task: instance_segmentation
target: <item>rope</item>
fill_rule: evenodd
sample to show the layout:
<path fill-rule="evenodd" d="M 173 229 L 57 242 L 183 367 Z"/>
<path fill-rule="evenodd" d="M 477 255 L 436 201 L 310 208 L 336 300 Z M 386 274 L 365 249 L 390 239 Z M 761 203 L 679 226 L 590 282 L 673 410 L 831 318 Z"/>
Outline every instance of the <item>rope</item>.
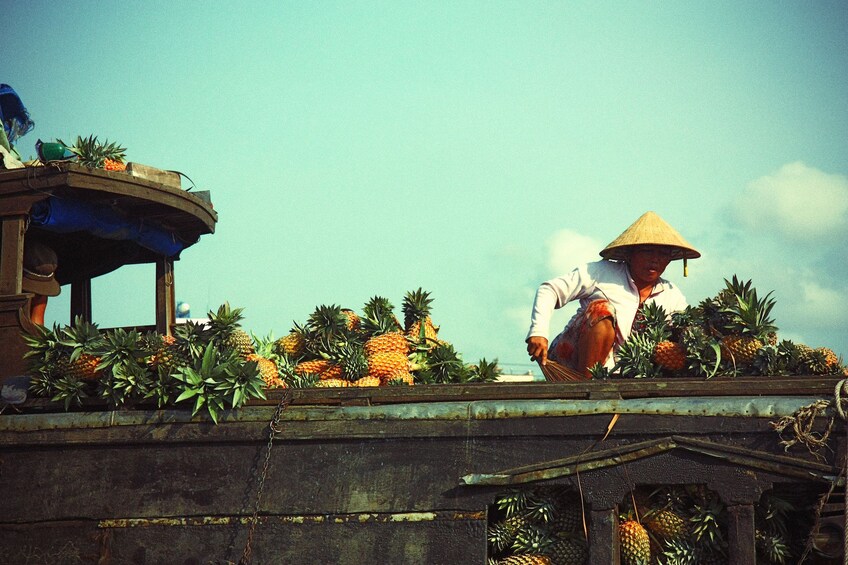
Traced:
<path fill-rule="evenodd" d="M 837 383 L 834 393 L 835 407 L 838 414 L 846 423 L 846 439 L 848 442 L 848 417 L 843 409 L 843 400 L 841 396 L 843 392 L 848 392 L 848 379 L 844 379 Z M 843 504 L 843 564 L 848 565 L 848 512 Z M 845 501 L 848 502 L 848 449 L 846 449 L 845 463 L 843 468 Z"/>

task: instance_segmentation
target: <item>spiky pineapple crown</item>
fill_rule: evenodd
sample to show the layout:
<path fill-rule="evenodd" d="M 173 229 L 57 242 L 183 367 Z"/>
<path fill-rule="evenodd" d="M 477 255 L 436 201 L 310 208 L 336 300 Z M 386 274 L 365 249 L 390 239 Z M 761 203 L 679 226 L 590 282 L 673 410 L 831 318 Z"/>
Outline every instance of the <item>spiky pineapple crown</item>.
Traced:
<path fill-rule="evenodd" d="M 240 328 L 239 323 L 243 318 L 242 313 L 244 308 L 231 308 L 228 302 L 224 302 L 214 313 L 212 311 L 208 312 L 209 324 L 211 333 L 214 337 L 221 338 L 225 338 L 231 335 L 236 330 Z"/>
<path fill-rule="evenodd" d="M 119 146 L 117 143 L 106 140 L 102 143 L 98 141 L 97 136 L 90 135 L 86 138 L 78 135 L 74 144 L 70 145 L 58 139 L 61 144 L 66 146 L 72 152 L 77 155 L 79 163 L 86 166 L 99 168 L 103 167 L 106 159 L 109 159 L 120 162 L 124 161 L 126 148 Z"/>
<path fill-rule="evenodd" d="M 402 308 L 404 315 L 404 323 L 407 330 L 416 322 L 424 320 L 430 315 L 431 307 L 433 300 L 430 296 L 430 292 L 426 291 L 419 287 L 417 290 L 406 293 L 403 303 Z"/>
<path fill-rule="evenodd" d="M 770 316 L 772 310 L 775 305 L 775 300 L 771 298 L 772 292 L 768 293 L 765 297 L 759 298 L 756 289 L 750 286 L 750 281 L 733 291 L 735 300 L 721 310 L 727 317 L 723 330 L 733 333 L 736 333 L 761 339 L 765 339 L 768 333 L 777 331 L 774 321 Z M 734 282 L 727 282 L 729 290 L 734 288 L 734 283 L 739 284 L 734 278 Z"/>
<path fill-rule="evenodd" d="M 393 315 L 394 306 L 387 298 L 379 296 L 374 296 L 363 306 L 363 313 L 366 318 L 378 319 L 379 318 Z"/>

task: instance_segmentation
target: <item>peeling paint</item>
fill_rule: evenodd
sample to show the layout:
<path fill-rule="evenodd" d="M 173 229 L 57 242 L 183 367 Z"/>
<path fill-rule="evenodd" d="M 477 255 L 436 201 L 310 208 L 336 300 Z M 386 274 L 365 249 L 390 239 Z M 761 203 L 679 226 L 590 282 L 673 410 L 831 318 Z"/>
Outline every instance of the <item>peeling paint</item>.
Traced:
<path fill-rule="evenodd" d="M 483 521 L 487 519 L 484 512 L 434 512 L 383 513 L 364 513 L 329 515 L 283 515 L 258 517 L 258 523 L 278 523 L 294 525 L 333 523 L 337 524 L 356 523 L 405 523 L 445 521 Z M 198 516 L 194 517 L 127 518 L 102 520 L 98 522 L 98 529 L 117 529 L 155 527 L 195 527 L 239 525 L 248 525 L 251 518 L 243 516 Z"/>

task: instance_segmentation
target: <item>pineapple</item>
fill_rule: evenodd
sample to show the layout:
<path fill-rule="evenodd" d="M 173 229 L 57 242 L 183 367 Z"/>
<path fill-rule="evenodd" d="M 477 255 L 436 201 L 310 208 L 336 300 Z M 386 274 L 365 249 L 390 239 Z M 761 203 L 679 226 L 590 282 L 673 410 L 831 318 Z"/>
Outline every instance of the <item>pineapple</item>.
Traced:
<path fill-rule="evenodd" d="M 285 384 L 280 378 L 278 372 L 276 363 L 272 360 L 256 354 L 249 354 L 247 358 L 247 362 L 256 362 L 258 367 L 259 373 L 267 388 L 285 388 Z"/>
<path fill-rule="evenodd" d="M 687 532 L 687 525 L 685 520 L 681 516 L 669 509 L 660 509 L 651 512 L 644 517 L 643 524 L 649 532 L 666 540 L 677 540 L 683 538 Z"/>
<path fill-rule="evenodd" d="M 296 358 L 302 356 L 305 350 L 306 334 L 306 330 L 295 323 L 293 329 L 287 335 L 282 337 L 275 341 L 274 346 L 275 353 L 279 355 L 286 355 L 292 358 Z"/>
<path fill-rule="evenodd" d="M 414 368 L 418 370 L 417 375 L 419 381 L 428 384 L 465 383 L 472 379 L 473 375 L 472 369 L 463 362 L 459 354 L 452 345 L 441 341 L 428 351 L 418 352 L 415 357 L 416 361 Z"/>
<path fill-rule="evenodd" d="M 651 561 L 650 540 L 648 533 L 640 523 L 632 519 L 627 519 L 619 524 L 619 529 L 620 549 L 622 565 L 649 565 Z"/>
<path fill-rule="evenodd" d="M 406 356 L 409 351 L 409 342 L 405 336 L 399 332 L 390 332 L 373 336 L 365 342 L 364 347 L 366 354 L 370 356 L 380 353 L 398 353 Z"/>
<path fill-rule="evenodd" d="M 650 378 L 660 376 L 662 371 L 653 361 L 653 354 L 656 343 L 649 333 L 631 333 L 627 340 L 620 346 L 617 355 L 617 360 L 613 372 L 618 372 L 623 378 Z"/>
<path fill-rule="evenodd" d="M 371 335 L 366 324 L 368 322 L 374 323 L 376 321 L 385 321 L 384 330 L 378 333 L 385 333 L 391 331 L 401 331 L 403 328 L 394 313 L 394 307 L 390 301 L 386 298 L 378 296 L 374 296 L 364 305 L 363 310 L 364 317 L 363 324 L 363 330 Z"/>
<path fill-rule="evenodd" d="M 307 374 L 317 375 L 321 380 L 336 379 L 341 378 L 342 373 L 341 366 L 326 359 L 316 359 L 300 362 L 294 368 L 295 374 L 302 377 Z"/>
<path fill-rule="evenodd" d="M 317 387 L 326 387 L 330 388 L 339 387 L 348 387 L 352 386 L 351 382 L 344 379 L 338 378 L 327 378 L 319 381 L 314 385 Z"/>
<path fill-rule="evenodd" d="M 821 361 L 825 372 L 822 374 L 827 374 L 838 373 L 840 368 L 840 362 L 838 357 L 832 349 L 825 347 L 819 347 L 814 350 Z"/>
<path fill-rule="evenodd" d="M 584 565 L 588 559 L 588 546 L 585 540 L 575 536 L 571 536 L 557 540 L 547 549 L 546 553 L 551 559 L 552 565 Z"/>
<path fill-rule="evenodd" d="M 408 292 L 405 296 L 402 307 L 404 315 L 404 327 L 406 335 L 415 343 L 427 346 L 437 343 L 438 327 L 434 325 L 430 316 L 432 299 L 429 292 L 420 288 L 415 291 Z"/>
<path fill-rule="evenodd" d="M 346 327 L 349 331 L 357 332 L 360 329 L 361 321 L 360 317 L 351 309 L 343 308 L 345 309 L 341 309 L 341 313 L 347 318 Z"/>
<path fill-rule="evenodd" d="M 416 383 L 413 374 L 408 371 L 402 370 L 391 374 L 384 378 L 380 379 L 382 383 L 390 385 L 405 385 L 412 386 Z"/>
<path fill-rule="evenodd" d="M 231 308 L 229 303 L 225 303 L 214 313 L 210 311 L 208 315 L 212 337 L 219 346 L 235 350 L 242 359 L 246 359 L 250 355 L 255 353 L 252 339 L 249 334 L 239 327 L 239 323 L 243 317 L 241 313 L 243 308 Z"/>
<path fill-rule="evenodd" d="M 341 369 L 341 376 L 347 380 L 351 381 L 355 381 L 367 375 L 369 371 L 369 366 L 365 351 L 362 345 L 352 342 L 347 342 L 335 349 L 331 355 L 331 359 L 339 365 Z"/>
<path fill-rule="evenodd" d="M 118 164 L 123 164 L 126 149 L 113 142 L 104 141 L 103 143 L 99 142 L 96 136 L 92 135 L 86 138 L 78 136 L 74 145 L 70 146 L 59 139 L 58 141 L 76 155 L 80 164 L 93 168 L 103 168 L 108 159 L 110 167 L 114 167 Z M 122 169 L 112 168 L 109 170 L 120 170 Z"/>
<path fill-rule="evenodd" d="M 91 354 L 82 353 L 75 359 L 69 361 L 65 375 L 70 378 L 85 381 L 95 381 L 100 378 L 101 372 L 98 367 L 101 358 Z"/>
<path fill-rule="evenodd" d="M 775 304 L 769 292 L 762 300 L 758 297 L 756 289 L 750 286 L 750 281 L 739 283 L 734 276 L 733 282 L 725 280 L 727 287 L 724 292 L 731 293 L 736 300 L 723 309 L 722 313 L 727 316 L 723 329 L 724 335 L 721 341 L 722 352 L 723 356 L 730 358 L 734 365 L 748 365 L 752 363 L 758 351 L 768 340 L 768 334 L 777 330 L 769 316 Z"/>
<path fill-rule="evenodd" d="M 185 367 L 191 364 L 191 356 L 181 345 L 175 336 L 169 335 L 159 336 L 159 343 L 155 352 L 150 358 L 149 362 L 151 366 L 168 374 L 177 372 L 181 367 Z"/>
<path fill-rule="evenodd" d="M 103 339 L 96 325 L 85 320 L 77 315 L 73 326 L 62 328 L 62 336 L 59 340 L 60 344 L 71 350 L 66 358 L 60 358 L 59 366 L 66 377 L 79 380 L 90 381 L 97 380 L 100 376 L 100 357 L 95 354 L 103 345 Z"/>
<path fill-rule="evenodd" d="M 104 158 L 103 165 L 104 170 L 111 171 L 117 171 L 121 172 L 126 171 L 127 167 L 126 164 L 119 160 L 115 160 L 108 158 Z"/>
<path fill-rule="evenodd" d="M 410 362 L 405 354 L 397 352 L 387 352 L 383 353 L 378 353 L 368 356 L 367 360 L 368 364 L 368 375 L 385 380 L 392 376 L 401 373 L 408 373 L 410 368 Z"/>
<path fill-rule="evenodd" d="M 483 358 L 475 365 L 471 365 L 469 368 L 472 374 L 470 380 L 474 382 L 495 382 L 502 373 L 502 372 L 498 365 L 498 360 L 496 359 L 490 362 Z"/>
<path fill-rule="evenodd" d="M 382 382 L 380 378 L 369 376 L 365 376 L 360 378 L 353 382 L 354 386 L 361 387 L 372 387 L 381 386 Z"/>
<path fill-rule="evenodd" d="M 664 340 L 657 343 L 653 351 L 652 359 L 658 365 L 666 369 L 673 371 L 679 371 L 685 368 L 686 364 L 686 351 L 681 344 L 668 340 Z"/>
<path fill-rule="evenodd" d="M 306 328 L 310 343 L 314 351 L 322 347 L 330 346 L 344 337 L 348 332 L 349 319 L 338 305 L 321 305 L 316 308 L 307 321 Z"/>

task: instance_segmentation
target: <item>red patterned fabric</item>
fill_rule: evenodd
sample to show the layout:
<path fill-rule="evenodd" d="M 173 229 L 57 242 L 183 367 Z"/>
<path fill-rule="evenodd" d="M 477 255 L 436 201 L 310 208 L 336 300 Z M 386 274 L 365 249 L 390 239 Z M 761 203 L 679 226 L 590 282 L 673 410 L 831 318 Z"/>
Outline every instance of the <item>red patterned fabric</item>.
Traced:
<path fill-rule="evenodd" d="M 602 320 L 611 318 L 617 329 L 615 310 L 608 300 L 599 299 L 591 302 L 573 316 L 564 330 L 554 338 L 549 348 L 548 357 L 565 366 L 576 369 L 576 357 L 575 353 L 579 339 L 587 329 L 592 327 Z"/>

